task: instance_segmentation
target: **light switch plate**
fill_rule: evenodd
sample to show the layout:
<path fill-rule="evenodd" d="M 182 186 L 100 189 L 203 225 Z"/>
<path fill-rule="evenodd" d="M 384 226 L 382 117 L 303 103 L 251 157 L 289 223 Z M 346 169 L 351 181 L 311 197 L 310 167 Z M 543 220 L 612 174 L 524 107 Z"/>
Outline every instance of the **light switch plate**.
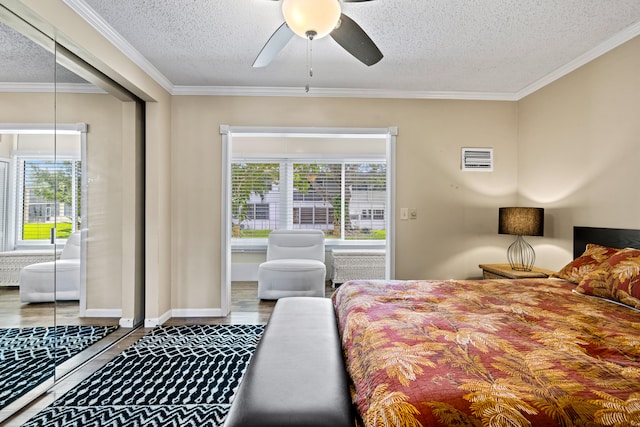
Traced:
<path fill-rule="evenodd" d="M 400 211 L 400 219 L 403 220 L 407 220 L 408 218 L 408 208 L 401 208 Z"/>
<path fill-rule="evenodd" d="M 409 218 L 413 220 L 413 219 L 417 219 L 417 208 L 410 208 L 409 211 Z"/>

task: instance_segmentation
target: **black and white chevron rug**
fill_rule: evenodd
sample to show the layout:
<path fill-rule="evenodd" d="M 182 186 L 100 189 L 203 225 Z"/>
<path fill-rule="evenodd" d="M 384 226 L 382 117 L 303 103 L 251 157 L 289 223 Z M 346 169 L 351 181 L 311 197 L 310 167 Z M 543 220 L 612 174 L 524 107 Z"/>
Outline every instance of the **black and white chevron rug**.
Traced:
<path fill-rule="evenodd" d="M 230 401 L 263 332 L 263 325 L 204 325 L 200 326 L 173 326 L 156 328 L 118 356 L 23 425 L 27 427 L 38 426 L 113 426 L 152 426 L 201 427 L 222 425 L 230 405 Z"/>
<path fill-rule="evenodd" d="M 54 327 L 10 328 L 0 329 L 0 408 L 4 407 L 47 379 L 53 376 L 56 363 L 60 364 L 72 357 L 115 330 L 118 326 L 58 326 Z"/>

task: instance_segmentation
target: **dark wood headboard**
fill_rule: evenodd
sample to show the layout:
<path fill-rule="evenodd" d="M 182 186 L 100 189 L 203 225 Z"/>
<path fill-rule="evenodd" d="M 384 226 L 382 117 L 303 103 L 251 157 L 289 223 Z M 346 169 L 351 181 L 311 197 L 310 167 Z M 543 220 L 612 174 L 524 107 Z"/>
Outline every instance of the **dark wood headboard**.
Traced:
<path fill-rule="evenodd" d="M 615 248 L 625 248 L 630 247 L 640 249 L 640 230 L 628 229 L 599 228 L 595 227 L 582 227 L 574 226 L 574 249 L 573 247 L 574 258 L 579 257 L 585 250 L 587 244 L 592 243 Z"/>

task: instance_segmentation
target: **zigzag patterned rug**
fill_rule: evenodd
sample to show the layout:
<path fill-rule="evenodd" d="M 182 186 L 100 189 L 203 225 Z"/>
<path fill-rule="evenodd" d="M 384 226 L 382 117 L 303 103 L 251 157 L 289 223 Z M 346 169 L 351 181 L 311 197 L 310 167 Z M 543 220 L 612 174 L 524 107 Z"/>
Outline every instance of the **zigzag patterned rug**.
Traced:
<path fill-rule="evenodd" d="M 15 328 L 0 329 L 0 408 L 4 407 L 47 379 L 53 376 L 55 364 L 60 364 L 79 353 L 118 328 L 118 326 L 59 326 L 53 327 Z"/>
<path fill-rule="evenodd" d="M 198 427 L 222 425 L 230 405 L 230 401 L 262 334 L 264 325 L 207 325 L 203 326 L 174 326 L 156 328 L 103 367 L 27 422 L 23 427 L 42 426 L 114 426 L 189 426 Z"/>

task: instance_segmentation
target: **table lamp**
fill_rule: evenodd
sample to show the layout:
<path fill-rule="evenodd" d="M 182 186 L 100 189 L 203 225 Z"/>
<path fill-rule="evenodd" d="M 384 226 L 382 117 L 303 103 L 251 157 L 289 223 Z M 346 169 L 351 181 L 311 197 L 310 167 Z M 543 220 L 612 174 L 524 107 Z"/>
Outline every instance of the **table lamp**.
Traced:
<path fill-rule="evenodd" d="M 544 208 L 520 207 L 504 207 L 499 209 L 499 234 L 517 235 L 516 239 L 509 247 L 507 251 L 507 255 L 510 265 L 513 270 L 524 271 L 531 271 L 535 261 L 535 252 L 531 245 L 521 236 L 542 236 L 544 229 Z"/>

